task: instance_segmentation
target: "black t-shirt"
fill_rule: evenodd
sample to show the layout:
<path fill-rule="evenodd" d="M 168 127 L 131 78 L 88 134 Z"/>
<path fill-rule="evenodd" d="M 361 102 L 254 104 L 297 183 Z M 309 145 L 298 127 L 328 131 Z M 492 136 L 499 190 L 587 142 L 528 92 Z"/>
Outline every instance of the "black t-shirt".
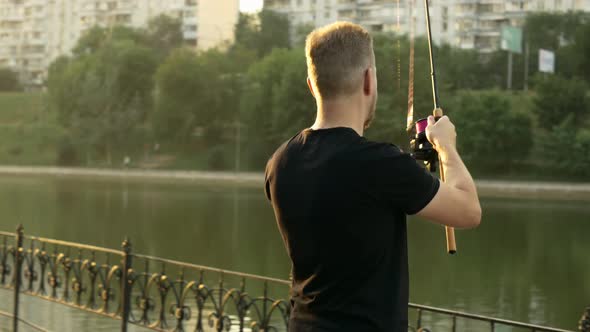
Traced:
<path fill-rule="evenodd" d="M 320 130 L 306 129 L 282 145 L 269 160 L 266 169 L 266 193 L 272 204 L 280 232 L 292 262 L 291 313 L 289 331 L 407 331 L 408 277 L 406 214 L 416 214 L 430 202 L 438 190 L 440 182 L 419 166 L 413 158 L 393 145 L 368 141 L 350 128 L 340 127 Z"/>

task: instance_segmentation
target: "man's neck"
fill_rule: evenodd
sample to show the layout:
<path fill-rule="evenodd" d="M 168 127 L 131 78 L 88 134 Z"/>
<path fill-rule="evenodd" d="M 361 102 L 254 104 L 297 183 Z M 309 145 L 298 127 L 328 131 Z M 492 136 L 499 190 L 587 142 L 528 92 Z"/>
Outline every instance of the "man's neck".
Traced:
<path fill-rule="evenodd" d="M 363 136 L 364 130 L 364 124 L 363 113 L 358 111 L 362 106 L 357 102 L 348 98 L 341 98 L 332 100 L 326 101 L 317 100 L 317 113 L 316 120 L 311 129 L 315 130 L 339 127 L 349 127 L 356 131 L 359 136 Z"/>

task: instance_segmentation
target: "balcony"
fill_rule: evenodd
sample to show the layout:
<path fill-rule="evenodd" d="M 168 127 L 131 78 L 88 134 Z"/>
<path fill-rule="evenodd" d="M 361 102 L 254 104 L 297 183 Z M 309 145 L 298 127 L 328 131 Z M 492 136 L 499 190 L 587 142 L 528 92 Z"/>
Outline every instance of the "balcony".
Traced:
<path fill-rule="evenodd" d="M 461 12 L 457 12 L 454 14 L 456 18 L 468 18 L 473 19 L 477 18 L 478 14 L 474 11 L 459 11 Z"/>
<path fill-rule="evenodd" d="M 504 20 L 508 18 L 504 12 L 500 12 L 496 13 L 484 12 L 486 13 L 480 13 L 476 16 L 481 20 L 493 20 L 495 21 L 500 20 Z"/>
<path fill-rule="evenodd" d="M 503 0 L 481 0 L 477 3 L 480 4 L 486 5 L 493 4 L 503 4 L 506 2 Z"/>
<path fill-rule="evenodd" d="M 194 16 L 192 17 L 184 17 L 182 21 L 184 25 L 192 25 L 194 26 L 198 24 L 198 20 L 196 16 L 195 18 Z"/>
<path fill-rule="evenodd" d="M 288 0 L 264 0 L 263 4 L 263 8 L 277 11 L 278 10 L 284 10 L 290 8 L 290 1 Z"/>
<path fill-rule="evenodd" d="M 39 46 L 43 46 L 47 45 L 48 42 L 46 38 L 30 38 L 25 40 L 24 40 L 23 44 L 28 45 Z"/>
<path fill-rule="evenodd" d="M 24 15 L 21 13 L 10 13 L 0 18 L 0 22 L 22 22 L 24 19 Z"/>
<path fill-rule="evenodd" d="M 499 28 L 477 28 L 476 30 L 475 28 L 474 34 L 477 34 L 478 36 L 493 37 L 499 37 L 501 34 Z"/>
<path fill-rule="evenodd" d="M 196 40 L 198 36 L 197 31 L 183 31 L 183 38 L 186 40 Z"/>

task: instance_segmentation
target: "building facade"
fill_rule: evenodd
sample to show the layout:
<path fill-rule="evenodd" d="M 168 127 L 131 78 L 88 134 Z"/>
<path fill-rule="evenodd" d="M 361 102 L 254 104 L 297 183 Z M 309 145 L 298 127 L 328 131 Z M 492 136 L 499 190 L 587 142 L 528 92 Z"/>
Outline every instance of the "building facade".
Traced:
<path fill-rule="evenodd" d="M 433 39 L 435 43 L 446 43 L 466 49 L 476 49 L 484 53 L 493 51 L 499 48 L 502 25 L 522 26 L 527 13 L 544 11 L 555 12 L 580 11 L 590 11 L 590 0 L 430 0 L 430 9 Z M 398 32 L 406 35 L 414 22 L 416 35 L 426 34 L 424 0 L 418 0 L 264 0 L 264 7 L 288 15 L 293 26 L 308 25 L 316 27 L 340 20 L 354 22 L 362 25 L 374 32 Z"/>
<path fill-rule="evenodd" d="M 444 33 L 439 40 L 455 46 L 467 49 L 476 49 L 482 52 L 490 52 L 499 48 L 501 35 L 501 29 L 503 25 L 519 26 L 523 25 L 527 14 L 534 12 L 557 12 L 580 11 L 590 11 L 590 1 L 586 0 L 511 0 L 507 1 L 501 0 L 439 0 L 439 4 L 442 8 L 442 12 L 446 12 L 449 24 L 442 27 Z"/>
<path fill-rule="evenodd" d="M 115 25 L 124 25 L 139 28 L 146 27 L 151 18 L 163 14 L 178 18 L 182 21 L 182 31 L 186 43 L 200 49 L 209 48 L 232 39 L 233 28 L 238 18 L 239 0 L 168 0 L 164 1 L 160 0 L 0 0 L 0 67 L 8 67 L 18 72 L 23 84 L 36 86 L 42 85 L 46 78 L 48 65 L 57 57 L 69 53 L 86 30 L 96 25 L 107 27 Z"/>

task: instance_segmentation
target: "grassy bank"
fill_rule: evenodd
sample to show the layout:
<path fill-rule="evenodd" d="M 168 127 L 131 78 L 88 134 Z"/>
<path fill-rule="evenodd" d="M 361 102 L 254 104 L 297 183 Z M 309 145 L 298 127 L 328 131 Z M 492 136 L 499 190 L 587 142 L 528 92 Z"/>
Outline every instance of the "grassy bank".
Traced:
<path fill-rule="evenodd" d="M 58 125 L 54 115 L 49 112 L 46 106 L 46 95 L 42 93 L 0 93 L 0 164 L 9 165 L 54 165 L 56 158 L 56 147 L 60 138 L 63 134 L 62 128 Z"/>

